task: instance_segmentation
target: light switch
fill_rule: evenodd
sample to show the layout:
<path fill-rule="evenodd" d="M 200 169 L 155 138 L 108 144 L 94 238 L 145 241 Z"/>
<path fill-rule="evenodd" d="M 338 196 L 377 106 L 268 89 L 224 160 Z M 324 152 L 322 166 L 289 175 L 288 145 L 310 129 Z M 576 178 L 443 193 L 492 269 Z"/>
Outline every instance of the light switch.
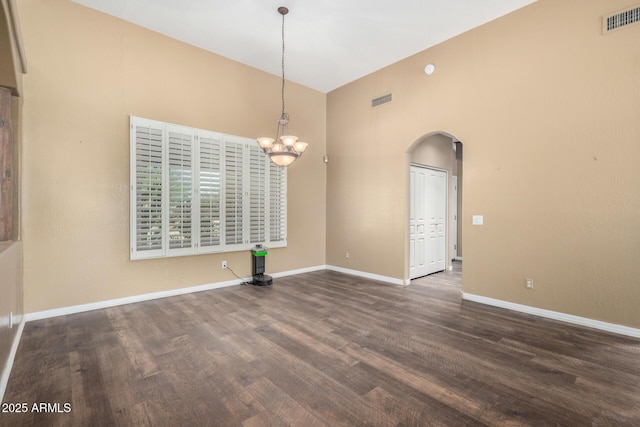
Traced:
<path fill-rule="evenodd" d="M 483 225 L 483 215 L 473 215 L 472 218 L 472 224 L 475 225 Z"/>

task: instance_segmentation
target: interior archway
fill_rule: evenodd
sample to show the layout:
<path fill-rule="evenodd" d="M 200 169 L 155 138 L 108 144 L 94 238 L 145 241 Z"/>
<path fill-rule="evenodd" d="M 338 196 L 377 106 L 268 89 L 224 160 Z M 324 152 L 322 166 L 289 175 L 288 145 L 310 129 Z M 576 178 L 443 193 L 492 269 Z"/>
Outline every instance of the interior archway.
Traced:
<path fill-rule="evenodd" d="M 430 168 L 447 172 L 447 215 L 446 238 L 446 269 L 451 271 L 456 261 L 461 262 L 463 249 L 462 240 L 462 212 L 463 164 L 463 144 L 457 137 L 450 133 L 442 131 L 436 131 L 424 135 L 413 142 L 407 151 L 407 176 L 412 165 Z M 411 280 L 411 246 L 410 227 L 411 205 L 410 180 L 407 178 L 408 212 L 405 230 L 406 245 L 405 258 L 405 283 L 409 284 Z M 456 263 L 456 267 L 460 268 L 462 264 Z"/>

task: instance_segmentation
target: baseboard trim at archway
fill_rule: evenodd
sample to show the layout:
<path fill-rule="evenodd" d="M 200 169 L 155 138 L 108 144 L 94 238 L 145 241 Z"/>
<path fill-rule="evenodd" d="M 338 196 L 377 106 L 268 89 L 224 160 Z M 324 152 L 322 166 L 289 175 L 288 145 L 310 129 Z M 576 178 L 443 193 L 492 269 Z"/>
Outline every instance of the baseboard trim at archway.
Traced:
<path fill-rule="evenodd" d="M 596 320 L 568 314 L 514 303 L 467 293 L 463 293 L 463 300 L 466 300 L 496 307 L 498 307 L 560 321 L 609 332 L 636 338 L 640 338 L 640 329 L 625 326 Z"/>

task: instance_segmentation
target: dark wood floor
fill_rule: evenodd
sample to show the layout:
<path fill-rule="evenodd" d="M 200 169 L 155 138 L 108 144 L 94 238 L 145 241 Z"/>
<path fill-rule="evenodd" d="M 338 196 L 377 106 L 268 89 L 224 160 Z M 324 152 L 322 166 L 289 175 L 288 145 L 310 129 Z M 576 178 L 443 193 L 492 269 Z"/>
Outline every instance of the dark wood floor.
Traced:
<path fill-rule="evenodd" d="M 3 403 L 28 403 L 28 413 L 0 413 L 0 426 L 81 426 L 102 425 L 196 426 L 201 425 L 236 426 L 456 426 L 479 425 L 504 426 L 640 426 L 640 341 L 461 300 L 461 274 L 458 270 L 416 280 L 410 287 L 397 287 L 325 270 L 276 280 L 271 288 L 239 286 L 27 323 Z M 31 412 L 34 403 L 58 403 L 61 413 Z"/>

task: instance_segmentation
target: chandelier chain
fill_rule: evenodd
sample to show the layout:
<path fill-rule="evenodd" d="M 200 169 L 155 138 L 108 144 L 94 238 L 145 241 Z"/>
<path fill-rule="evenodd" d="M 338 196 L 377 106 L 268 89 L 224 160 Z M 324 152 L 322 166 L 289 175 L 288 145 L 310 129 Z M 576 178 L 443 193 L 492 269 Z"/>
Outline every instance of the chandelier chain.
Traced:
<path fill-rule="evenodd" d="M 285 98 L 284 94 L 285 88 L 285 27 L 284 29 L 285 14 L 282 14 L 282 56 L 281 60 L 282 76 L 282 88 L 281 92 L 282 102 L 282 116 L 286 115 L 285 114 Z"/>
<path fill-rule="evenodd" d="M 282 40 L 282 53 L 281 57 L 282 79 L 281 95 L 282 105 L 282 112 L 277 124 L 275 139 L 270 137 L 264 137 L 256 138 L 259 146 L 275 165 L 282 167 L 288 166 L 301 156 L 308 146 L 306 142 L 299 141 L 297 136 L 289 134 L 289 116 L 285 111 L 285 84 L 286 80 L 285 75 L 285 15 L 290 11 L 283 6 L 278 8 L 278 13 L 282 14 L 282 26 L 281 30 Z"/>

